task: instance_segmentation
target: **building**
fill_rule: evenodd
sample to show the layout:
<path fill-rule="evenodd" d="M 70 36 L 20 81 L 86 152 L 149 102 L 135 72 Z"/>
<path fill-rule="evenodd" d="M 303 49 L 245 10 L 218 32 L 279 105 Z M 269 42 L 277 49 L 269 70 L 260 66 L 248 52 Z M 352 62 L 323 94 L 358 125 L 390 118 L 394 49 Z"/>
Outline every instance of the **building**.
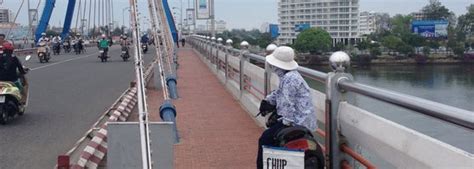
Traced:
<path fill-rule="evenodd" d="M 360 36 L 364 35 L 368 35 L 372 33 L 376 32 L 377 27 L 376 24 L 376 13 L 374 12 L 360 12 L 359 17 L 359 34 Z"/>
<path fill-rule="evenodd" d="M 227 30 L 226 26 L 226 22 L 223 20 L 215 20 L 215 29 L 216 33 L 222 33 Z M 206 22 L 206 24 L 205 29 L 201 29 L 201 31 L 210 31 L 212 26 L 210 20 Z"/>
<path fill-rule="evenodd" d="M 426 18 L 426 14 L 420 11 L 421 12 L 415 12 L 411 13 L 411 17 L 412 16 L 414 20 L 425 20 Z"/>
<path fill-rule="evenodd" d="M 279 0 L 278 5 L 278 12 L 280 28 L 280 35 L 277 41 L 281 44 L 292 44 L 296 38 L 301 28 L 318 27 L 328 31 L 333 39 L 333 44 L 340 43 L 351 44 L 356 43 L 356 41 L 360 39 L 358 28 L 359 24 L 358 20 L 359 16 L 359 0 Z"/>
<path fill-rule="evenodd" d="M 0 23 L 9 23 L 11 21 L 10 14 L 10 10 L 8 9 L 0 9 Z"/>

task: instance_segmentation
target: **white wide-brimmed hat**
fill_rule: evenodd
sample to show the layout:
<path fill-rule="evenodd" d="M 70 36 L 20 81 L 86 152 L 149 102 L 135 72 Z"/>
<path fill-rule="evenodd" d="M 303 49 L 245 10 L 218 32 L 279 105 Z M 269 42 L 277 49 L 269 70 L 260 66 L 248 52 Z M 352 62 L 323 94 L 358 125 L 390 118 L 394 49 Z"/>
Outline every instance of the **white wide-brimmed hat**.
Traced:
<path fill-rule="evenodd" d="M 294 60 L 295 54 L 294 50 L 291 48 L 286 46 L 282 46 L 277 48 L 276 48 L 274 52 L 266 57 L 266 62 L 270 63 L 269 64 L 285 70 L 296 70 L 298 67 L 298 65 L 296 61 Z"/>

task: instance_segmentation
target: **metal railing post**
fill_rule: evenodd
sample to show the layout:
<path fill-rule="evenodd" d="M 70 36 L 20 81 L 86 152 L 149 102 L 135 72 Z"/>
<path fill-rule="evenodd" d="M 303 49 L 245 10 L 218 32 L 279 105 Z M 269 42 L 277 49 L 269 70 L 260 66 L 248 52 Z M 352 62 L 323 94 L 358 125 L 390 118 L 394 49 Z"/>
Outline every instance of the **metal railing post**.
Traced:
<path fill-rule="evenodd" d="M 270 67 L 267 62 L 265 62 L 264 73 L 264 97 L 266 97 L 271 91 L 271 78 L 272 72 L 270 68 Z M 271 50 L 267 50 L 267 55 L 270 55 L 274 50 L 272 47 Z M 267 49 L 270 49 L 268 46 Z M 271 43 L 269 46 L 272 45 Z"/>
<path fill-rule="evenodd" d="M 248 46 L 249 46 L 248 42 L 244 41 L 240 44 L 241 49 L 240 58 L 239 56 L 240 61 L 239 68 L 240 81 L 239 82 L 240 95 L 241 97 L 244 91 L 244 87 L 245 83 L 244 81 L 245 75 L 244 67 L 245 69 L 245 62 L 249 61 L 248 60 L 248 59 L 245 55 L 247 52 L 248 54 Z"/>
<path fill-rule="evenodd" d="M 220 69 L 220 65 L 221 61 L 220 63 L 219 52 L 221 46 L 222 48 L 222 38 L 218 38 L 217 41 L 217 43 L 216 50 L 217 48 L 216 53 L 216 71 L 218 74 Z"/>
<path fill-rule="evenodd" d="M 326 115 L 325 124 L 326 134 L 325 141 L 325 145 L 327 152 L 328 164 L 327 162 L 326 168 L 331 169 L 337 169 L 341 168 L 341 163 L 343 158 L 343 154 L 340 148 L 340 145 L 343 144 L 342 137 L 340 133 L 337 115 L 339 107 L 339 103 L 344 100 L 343 95 L 344 91 L 340 89 L 337 85 L 338 82 L 345 79 L 347 80 L 351 80 L 353 79 L 352 75 L 345 73 L 345 68 L 349 66 L 350 59 L 347 54 L 341 57 L 335 53 L 330 57 L 331 67 L 333 68 L 333 72 L 328 73 L 328 78 L 326 84 L 326 106 L 325 117 Z"/>
<path fill-rule="evenodd" d="M 225 81 L 227 85 L 228 78 L 229 66 L 228 59 L 229 55 L 232 55 L 230 54 L 232 47 L 232 43 L 234 42 L 230 39 L 229 38 L 226 42 L 227 46 L 225 48 Z"/>

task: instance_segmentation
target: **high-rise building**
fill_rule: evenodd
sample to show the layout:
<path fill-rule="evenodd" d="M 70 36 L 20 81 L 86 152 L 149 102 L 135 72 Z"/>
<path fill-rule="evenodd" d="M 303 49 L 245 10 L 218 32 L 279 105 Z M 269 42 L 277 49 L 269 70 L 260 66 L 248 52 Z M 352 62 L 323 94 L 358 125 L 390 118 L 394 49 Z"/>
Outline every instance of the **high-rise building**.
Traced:
<path fill-rule="evenodd" d="M 359 35 L 368 35 L 375 32 L 377 28 L 376 23 L 376 13 L 374 12 L 360 12 L 359 19 Z"/>
<path fill-rule="evenodd" d="M 10 21 L 10 10 L 8 9 L 0 9 L 0 23 L 9 23 Z"/>
<path fill-rule="evenodd" d="M 359 16 L 359 0 L 279 0 L 278 5 L 278 12 L 280 27 L 280 35 L 277 41 L 281 44 L 292 44 L 301 30 L 310 27 L 318 27 L 328 31 L 333 39 L 333 44 L 340 43 L 346 43 L 344 44 L 354 43 L 360 38 L 358 34 L 359 32 L 358 28 L 359 24 L 358 20 Z"/>

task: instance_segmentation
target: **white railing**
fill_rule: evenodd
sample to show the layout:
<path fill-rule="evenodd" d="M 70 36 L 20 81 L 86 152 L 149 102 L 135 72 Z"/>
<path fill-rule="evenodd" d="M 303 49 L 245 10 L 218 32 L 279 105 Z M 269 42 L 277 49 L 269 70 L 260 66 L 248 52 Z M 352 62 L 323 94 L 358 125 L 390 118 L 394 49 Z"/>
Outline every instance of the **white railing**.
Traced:
<path fill-rule="evenodd" d="M 333 143 L 325 145 L 325 151 L 329 158 L 328 168 L 348 167 L 349 161 L 356 161 L 368 168 L 376 168 L 374 164 L 368 161 L 363 155 L 356 153 L 353 149 L 363 149 L 390 166 L 398 168 L 472 168 L 474 164 L 474 155 L 465 151 L 381 117 L 351 104 L 342 99 L 345 92 L 341 92 L 339 89 L 360 94 L 412 110 L 461 127 L 470 131 L 474 132 L 474 112 L 460 109 L 418 98 L 368 86 L 354 82 L 351 76 L 345 73 L 341 74 L 335 73 L 327 74 L 300 66 L 299 70 L 302 75 L 320 82 L 332 84 L 331 88 L 327 90 L 326 94 L 315 90 L 311 90 L 315 107 L 317 112 L 317 117 L 327 130 L 319 129 L 315 132 L 326 138 L 325 142 Z M 240 50 L 232 48 L 230 44 L 225 46 L 218 42 L 213 42 L 201 36 L 194 36 L 187 39 L 200 54 L 201 58 L 217 76 L 235 98 L 239 100 L 243 106 L 251 116 L 255 116 L 258 112 L 259 103 L 270 90 L 276 88 L 278 84 L 277 77 L 264 69 L 265 57 L 249 53 L 246 49 Z M 263 117 L 256 117 L 256 123 L 263 127 L 265 123 Z M 325 123 L 325 119 L 330 119 L 329 123 Z"/>

